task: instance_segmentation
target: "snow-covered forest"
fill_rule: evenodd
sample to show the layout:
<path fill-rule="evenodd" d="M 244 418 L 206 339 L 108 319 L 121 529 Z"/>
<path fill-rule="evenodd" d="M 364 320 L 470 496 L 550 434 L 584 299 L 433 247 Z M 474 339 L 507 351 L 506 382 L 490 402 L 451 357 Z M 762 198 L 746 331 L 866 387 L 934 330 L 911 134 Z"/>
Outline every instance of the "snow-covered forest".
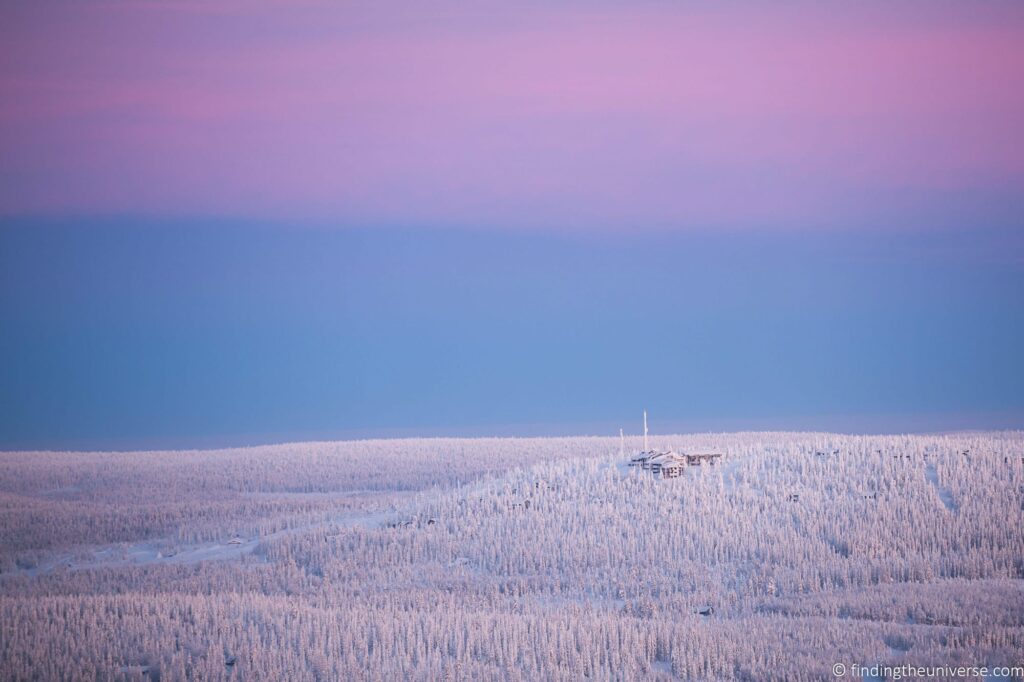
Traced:
<path fill-rule="evenodd" d="M 746 433 L 656 437 L 653 444 L 686 452 L 712 449 L 725 455 L 718 465 L 691 467 L 670 481 L 626 465 L 636 438 L 621 455 L 619 438 L 439 439 L 311 443 L 213 451 L 110 453 L 0 453 L 0 679 L 398 679 L 615 679 L 817 680 L 831 678 L 833 664 L 1015 666 L 1024 662 L 1024 432 L 925 436 L 846 436 L 818 433 Z"/>

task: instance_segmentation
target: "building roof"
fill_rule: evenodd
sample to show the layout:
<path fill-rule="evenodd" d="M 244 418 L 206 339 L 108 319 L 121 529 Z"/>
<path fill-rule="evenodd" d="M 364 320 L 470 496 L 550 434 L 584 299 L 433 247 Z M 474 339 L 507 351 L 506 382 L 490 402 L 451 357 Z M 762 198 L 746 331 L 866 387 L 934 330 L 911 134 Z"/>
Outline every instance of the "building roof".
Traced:
<path fill-rule="evenodd" d="M 650 457 L 649 462 L 656 463 L 664 464 L 672 462 L 678 462 L 685 461 L 686 455 L 669 450 L 670 451 L 661 452 L 657 453 Z"/>
<path fill-rule="evenodd" d="M 709 452 L 693 452 L 679 453 L 672 450 L 664 451 L 651 450 L 649 451 L 644 451 L 634 454 L 630 461 L 635 462 L 647 462 L 645 463 L 664 465 L 674 462 L 681 463 L 686 463 L 688 458 L 707 458 L 722 457 L 721 453 Z"/>

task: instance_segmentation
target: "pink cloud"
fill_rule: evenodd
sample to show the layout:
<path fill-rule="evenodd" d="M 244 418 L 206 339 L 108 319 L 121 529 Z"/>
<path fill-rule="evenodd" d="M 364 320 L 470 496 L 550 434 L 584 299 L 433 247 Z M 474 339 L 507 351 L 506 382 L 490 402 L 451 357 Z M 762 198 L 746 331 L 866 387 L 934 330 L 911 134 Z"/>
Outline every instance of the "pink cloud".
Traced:
<path fill-rule="evenodd" d="M 473 12 L 453 5 L 375 7 L 266 4 L 208 11 L 203 5 L 51 5 L 4 10 L 0 67 L 0 212 L 221 213 L 307 220 L 384 223 L 672 225 L 753 221 L 826 221 L 867 196 L 1024 189 L 1024 147 L 1015 143 L 1024 113 L 1024 11 L 992 3 L 967 14 L 953 6 L 933 5 L 927 16 L 877 3 L 843 11 L 809 5 L 773 14 L 764 9 L 684 9 L 667 5 L 602 4 L 556 9 L 539 4 L 478 6 Z"/>

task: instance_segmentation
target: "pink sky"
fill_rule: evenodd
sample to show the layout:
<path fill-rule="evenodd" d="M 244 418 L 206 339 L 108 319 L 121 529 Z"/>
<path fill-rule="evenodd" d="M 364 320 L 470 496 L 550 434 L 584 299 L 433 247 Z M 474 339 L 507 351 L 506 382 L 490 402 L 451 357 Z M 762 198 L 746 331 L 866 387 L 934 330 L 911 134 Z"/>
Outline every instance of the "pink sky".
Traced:
<path fill-rule="evenodd" d="M 348 224 L 665 227 L 697 225 L 830 224 L 870 203 L 899 209 L 961 196 L 1018 196 L 1024 188 L 1024 5 L 1015 2 L 794 4 L 770 12 L 763 4 L 576 3 L 420 3 L 207 5 L 203 3 L 27 3 L 0 7 L 0 214 L 71 214 L 221 215 Z"/>

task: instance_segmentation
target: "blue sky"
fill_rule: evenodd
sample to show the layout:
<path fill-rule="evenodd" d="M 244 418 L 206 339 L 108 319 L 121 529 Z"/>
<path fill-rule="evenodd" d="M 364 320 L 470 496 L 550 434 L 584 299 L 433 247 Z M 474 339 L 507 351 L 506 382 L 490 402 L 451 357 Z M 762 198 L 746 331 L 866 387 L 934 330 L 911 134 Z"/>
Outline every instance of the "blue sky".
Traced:
<path fill-rule="evenodd" d="M 987 229 L 637 232 L 466 231 L 440 228 L 313 229 L 239 221 L 96 218 L 73 220 L 7 219 L 0 230 L 0 448 L 95 448 L 243 444 L 295 439 L 406 435 L 617 433 L 619 425 L 631 429 L 646 406 L 657 431 L 760 428 L 892 431 L 1024 426 L 1024 270 L 1019 229 L 1011 222 Z"/>
<path fill-rule="evenodd" d="M 366 2 L 132 3 L 0 3 L 0 447 L 148 447 L 394 435 L 615 433 L 649 408 L 656 431 L 763 428 L 911 431 L 1024 426 L 1022 332 L 1024 305 L 1024 4 L 1012 1 L 903 3 L 869 0 L 844 5 L 695 2 Z"/>

